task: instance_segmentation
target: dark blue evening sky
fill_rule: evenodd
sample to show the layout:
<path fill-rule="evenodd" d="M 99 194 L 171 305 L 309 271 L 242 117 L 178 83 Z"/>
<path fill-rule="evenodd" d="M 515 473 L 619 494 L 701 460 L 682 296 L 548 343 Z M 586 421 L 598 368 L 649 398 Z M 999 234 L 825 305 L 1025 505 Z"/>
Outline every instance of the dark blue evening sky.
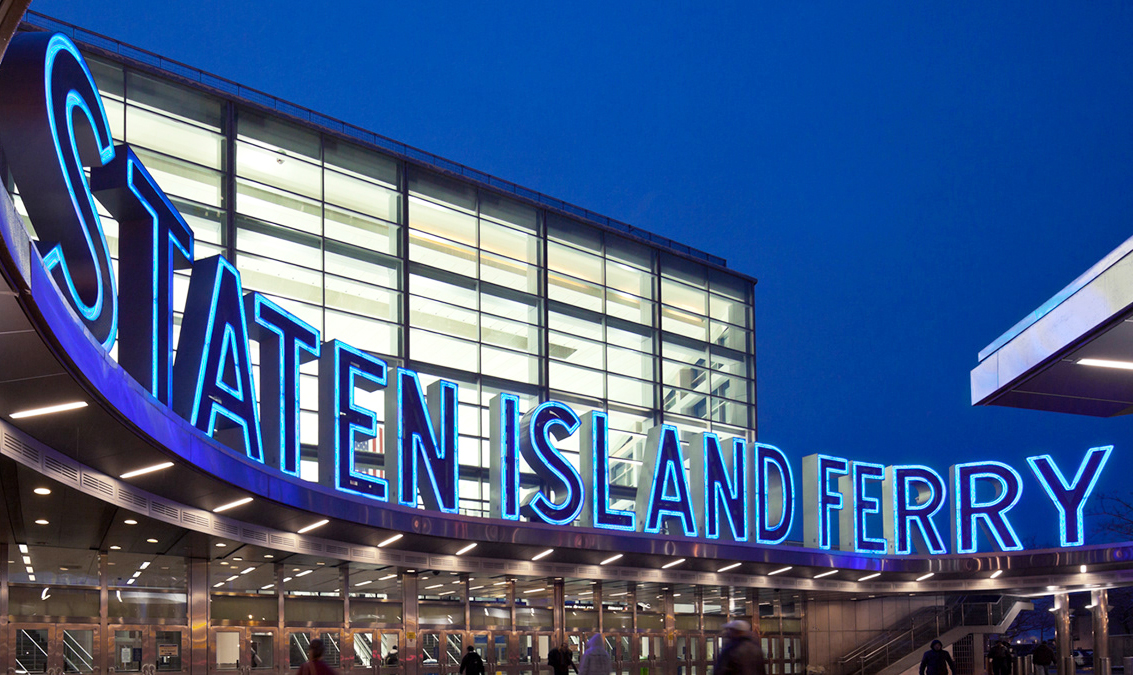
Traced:
<path fill-rule="evenodd" d="M 32 9 L 125 41 L 727 258 L 731 267 L 756 277 L 760 438 L 796 458 L 818 451 L 872 461 L 921 461 L 944 473 L 953 461 L 995 458 L 1013 464 L 1025 477 L 1025 502 L 1014 512 L 1020 529 L 1048 543 L 1055 513 L 1025 464 L 1026 455 L 1051 452 L 1071 475 L 1087 448 L 1109 443 L 1117 449 L 1098 489 L 1128 491 L 1133 421 L 969 406 L 969 375 L 980 350 L 1133 233 L 1133 7 L 1125 3 L 828 3 L 508 3 L 228 1 L 168 2 L 35 0 Z"/>

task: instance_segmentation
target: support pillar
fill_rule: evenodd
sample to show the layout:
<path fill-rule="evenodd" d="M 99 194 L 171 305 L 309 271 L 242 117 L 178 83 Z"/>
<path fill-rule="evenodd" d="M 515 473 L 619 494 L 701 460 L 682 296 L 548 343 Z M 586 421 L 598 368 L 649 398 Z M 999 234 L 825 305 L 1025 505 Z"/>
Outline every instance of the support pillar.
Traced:
<path fill-rule="evenodd" d="M 9 544 L 0 542 L 0 663 L 6 668 L 9 661 L 8 619 L 9 613 L 9 567 L 8 562 Z"/>
<path fill-rule="evenodd" d="M 565 586 L 563 578 L 555 578 L 553 581 L 553 614 L 554 638 L 559 645 L 566 643 L 565 610 Z"/>
<path fill-rule="evenodd" d="M 602 580 L 595 580 L 592 586 L 592 600 L 593 606 L 597 614 L 597 626 L 598 632 L 604 634 L 604 625 L 602 599 L 603 599 Z"/>
<path fill-rule="evenodd" d="M 1076 675 L 1076 669 L 1071 652 L 1072 648 L 1069 597 L 1069 593 L 1055 593 L 1054 598 L 1055 630 L 1057 661 L 1057 675 Z"/>
<path fill-rule="evenodd" d="M 194 558 L 189 560 L 189 614 L 191 645 L 189 659 L 191 673 L 206 673 L 208 668 L 208 628 L 210 620 L 210 590 L 208 582 L 209 560 L 200 558 Z M 113 663 L 112 659 L 107 658 L 108 663 Z M 108 668 L 101 672 L 109 672 Z M 108 576 L 104 570 L 103 576 Z"/>
<path fill-rule="evenodd" d="M 109 584 L 108 552 L 101 550 L 98 554 L 99 572 L 99 633 L 104 645 L 112 645 L 113 643 L 108 636 L 109 594 L 108 588 Z M 100 649 L 102 663 L 93 665 L 108 669 L 104 672 L 109 672 L 109 666 L 115 662 L 109 653 L 113 648 Z"/>
<path fill-rule="evenodd" d="M 285 614 L 285 586 L 286 570 L 282 562 L 276 562 L 273 566 L 275 584 L 274 588 L 277 606 L 277 624 L 278 636 L 274 642 L 274 655 L 277 666 L 285 664 L 289 667 L 290 663 L 290 642 L 285 630 L 286 619 Z"/>
<path fill-rule="evenodd" d="M 403 619 L 405 650 L 402 655 L 403 671 L 404 675 L 417 675 L 421 672 L 419 640 L 418 586 L 419 580 L 417 572 L 405 572 L 402 577 L 403 611 L 402 615 Z"/>
<path fill-rule="evenodd" d="M 343 672 L 350 672 L 354 669 L 355 651 L 353 645 L 353 636 L 350 630 L 350 598 L 349 593 L 350 575 L 348 563 L 344 563 L 339 566 L 341 598 L 343 605 L 343 615 L 342 630 L 340 640 L 341 647 L 340 652 L 340 666 Z"/>
<path fill-rule="evenodd" d="M 1112 669 L 1111 658 L 1109 648 L 1108 593 L 1106 589 L 1091 590 L 1091 604 L 1094 650 L 1094 673 L 1101 675 L 1109 675 Z"/>
<path fill-rule="evenodd" d="M 664 643 L 662 651 L 663 663 L 668 664 L 675 663 L 676 655 L 675 639 L 676 635 L 675 606 L 673 586 L 662 587 L 662 609 L 664 617 Z"/>

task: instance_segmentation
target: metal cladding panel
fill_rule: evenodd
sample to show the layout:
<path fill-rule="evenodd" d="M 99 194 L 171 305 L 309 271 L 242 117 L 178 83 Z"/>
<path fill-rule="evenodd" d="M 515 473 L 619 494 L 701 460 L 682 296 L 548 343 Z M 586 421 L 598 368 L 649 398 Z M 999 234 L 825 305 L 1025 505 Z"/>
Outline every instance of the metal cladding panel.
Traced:
<path fill-rule="evenodd" d="M 1098 379 L 1090 368 L 1077 368 L 1078 358 L 1096 357 L 1093 350 L 1105 342 L 1098 342 L 1107 332 L 1127 318 L 1133 303 L 1133 243 L 1133 239 L 1125 242 L 1078 279 L 980 353 L 981 362 L 971 372 L 972 405 L 998 405 L 1099 416 L 1114 416 L 1130 406 L 1121 404 L 1124 397 L 1114 397 L 1113 390 L 1122 388 L 1120 383 L 1109 383 L 1099 391 L 1096 387 Z M 1133 361 L 1133 347 L 1127 341 L 1117 350 L 1107 348 L 1105 358 Z M 1051 377 L 1043 377 L 1051 369 L 1065 370 Z M 1061 366 L 1068 361 L 1071 368 L 1067 371 Z"/>

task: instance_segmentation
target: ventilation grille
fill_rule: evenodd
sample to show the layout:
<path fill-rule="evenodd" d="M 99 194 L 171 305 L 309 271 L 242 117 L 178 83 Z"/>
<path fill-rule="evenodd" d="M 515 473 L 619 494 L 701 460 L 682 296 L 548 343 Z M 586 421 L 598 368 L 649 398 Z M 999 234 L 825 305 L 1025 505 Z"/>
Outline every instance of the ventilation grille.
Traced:
<path fill-rule="evenodd" d="M 350 555 L 350 551 L 349 547 L 332 544 L 327 544 L 326 549 L 327 553 L 335 555 L 346 556 Z"/>
<path fill-rule="evenodd" d="M 112 485 L 88 473 L 84 473 L 82 477 L 82 485 L 86 488 L 97 491 L 108 498 L 113 498 L 114 492 Z"/>
<path fill-rule="evenodd" d="M 171 505 L 155 501 L 151 502 L 151 508 L 152 512 L 165 516 L 176 521 L 180 519 L 180 510 L 177 508 Z"/>
<path fill-rule="evenodd" d="M 47 454 L 44 458 L 44 466 L 46 470 L 66 479 L 72 483 L 79 483 L 79 472 L 78 468 L 69 465 Z"/>
<path fill-rule="evenodd" d="M 294 538 L 290 537 L 273 534 L 270 534 L 269 540 L 271 545 L 286 546 L 294 546 Z"/>
<path fill-rule="evenodd" d="M 321 543 L 312 542 L 304 539 L 299 541 L 299 547 L 303 550 L 317 552 L 323 551 L 323 547 Z"/>
<path fill-rule="evenodd" d="M 365 558 L 372 559 L 376 556 L 373 551 L 368 549 L 355 548 L 351 550 L 351 554 L 356 557 L 360 557 Z"/>
<path fill-rule="evenodd" d="M 40 462 L 40 453 L 33 447 L 11 434 L 5 434 L 4 439 L 4 445 L 6 450 L 11 454 L 22 457 L 26 461 L 38 466 Z"/>
<path fill-rule="evenodd" d="M 423 566 L 427 564 L 428 559 L 426 556 L 406 554 L 404 557 L 404 561 L 409 564 L 418 565 Z"/>
<path fill-rule="evenodd" d="M 238 526 L 234 524 L 215 519 L 213 525 L 216 530 L 224 534 L 235 536 L 238 534 L 239 530 Z"/>
<path fill-rule="evenodd" d="M 502 571 L 506 569 L 506 564 L 501 562 L 487 561 L 482 561 L 481 564 L 481 568 L 487 570 L 498 570 Z"/>
<path fill-rule="evenodd" d="M 182 522 L 199 527 L 207 528 L 209 524 L 209 517 L 187 511 L 182 512 Z"/>
<path fill-rule="evenodd" d="M 142 496 L 120 488 L 118 492 L 118 499 L 141 510 L 145 510 L 148 505 L 148 500 Z"/>
<path fill-rule="evenodd" d="M 246 528 L 242 528 L 241 531 L 243 537 L 247 539 L 259 542 L 267 542 L 267 534 L 262 531 L 253 530 Z M 232 526 L 233 534 L 235 534 L 236 526 Z"/>

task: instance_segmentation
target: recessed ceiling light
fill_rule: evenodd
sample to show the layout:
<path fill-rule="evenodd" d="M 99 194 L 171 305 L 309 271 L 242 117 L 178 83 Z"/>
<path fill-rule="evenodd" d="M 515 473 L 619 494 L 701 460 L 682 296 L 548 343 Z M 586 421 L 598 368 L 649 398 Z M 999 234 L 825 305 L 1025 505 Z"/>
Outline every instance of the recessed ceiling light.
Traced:
<path fill-rule="evenodd" d="M 84 401 L 76 401 L 67 403 L 15 412 L 10 414 L 11 419 L 18 419 L 37 416 L 78 409 L 86 407 L 88 404 Z"/>
<path fill-rule="evenodd" d="M 379 543 L 377 547 L 384 547 L 397 541 L 403 538 L 404 534 L 396 534 Z"/>
<path fill-rule="evenodd" d="M 48 525 L 49 521 L 46 519 L 38 519 L 34 521 L 36 522 L 35 523 L 39 525 Z"/>
<path fill-rule="evenodd" d="M 233 561 L 243 561 L 243 558 L 238 556 L 232 558 Z"/>
<path fill-rule="evenodd" d="M 316 565 L 321 566 L 325 566 L 326 563 L 322 561 L 318 561 L 316 564 Z"/>
<path fill-rule="evenodd" d="M 173 462 L 169 461 L 127 472 L 120 475 L 120 479 L 127 479 L 169 468 L 173 466 Z"/>
<path fill-rule="evenodd" d="M 1084 358 L 1076 362 L 1080 365 L 1109 368 L 1116 369 L 1133 370 L 1133 362 L 1102 359 Z"/>
<path fill-rule="evenodd" d="M 33 490 L 34 493 L 38 495 L 47 495 L 51 494 L 51 489 L 44 487 L 38 487 Z"/>
<path fill-rule="evenodd" d="M 1087 567 L 1087 566 L 1083 564 L 1083 565 L 1080 566 L 1080 573 L 1086 573 L 1088 568 Z"/>
<path fill-rule="evenodd" d="M 531 560 L 536 561 L 541 559 L 553 553 L 554 549 L 548 549 L 534 556 Z"/>
<path fill-rule="evenodd" d="M 329 519 L 323 519 L 299 529 L 296 533 L 304 534 L 317 528 L 329 523 Z"/>
<path fill-rule="evenodd" d="M 670 562 L 662 566 L 662 569 L 668 569 L 676 566 L 681 564 L 686 561 L 685 557 L 677 560 Z"/>
<path fill-rule="evenodd" d="M 112 545 L 111 547 L 110 545 L 110 550 L 121 550 L 121 547 L 117 545 Z"/>
<path fill-rule="evenodd" d="M 265 554 L 264 557 L 266 559 L 274 559 L 274 555 L 272 554 Z"/>
<path fill-rule="evenodd" d="M 473 542 L 464 547 L 457 551 L 455 555 L 461 555 L 474 549 L 477 545 L 477 543 Z"/>
<path fill-rule="evenodd" d="M 227 546 L 227 544 L 223 542 L 218 542 L 214 545 L 219 548 L 223 548 Z"/>
<path fill-rule="evenodd" d="M 22 543 L 17 545 L 21 553 L 27 553 L 29 552 L 28 545 Z"/>
<path fill-rule="evenodd" d="M 614 562 L 622 558 L 623 554 L 619 553 L 602 561 L 599 565 L 606 565 Z"/>
<path fill-rule="evenodd" d="M 253 501 L 253 497 L 246 497 L 217 507 L 213 509 L 213 513 L 219 513 L 244 505 Z"/>
<path fill-rule="evenodd" d="M 125 521 L 124 519 L 124 524 L 129 525 L 134 525 L 138 524 L 138 521 L 134 519 L 126 519 Z"/>
<path fill-rule="evenodd" d="M 149 543 L 154 544 L 158 543 L 158 540 L 155 538 L 148 538 L 147 541 Z"/>

